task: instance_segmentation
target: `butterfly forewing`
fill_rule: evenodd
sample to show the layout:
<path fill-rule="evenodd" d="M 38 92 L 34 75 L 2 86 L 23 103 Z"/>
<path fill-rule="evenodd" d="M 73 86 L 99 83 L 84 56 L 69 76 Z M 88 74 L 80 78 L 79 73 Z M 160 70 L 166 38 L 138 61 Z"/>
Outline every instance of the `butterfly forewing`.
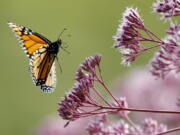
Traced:
<path fill-rule="evenodd" d="M 12 28 L 13 32 L 15 32 L 15 34 L 18 38 L 20 43 L 21 43 L 24 50 L 28 57 L 31 57 L 34 52 L 39 48 L 43 46 L 44 47 L 49 47 L 49 45 L 51 42 L 49 40 L 37 33 L 32 31 L 32 30 L 23 26 L 15 24 L 16 23 L 8 23 L 9 27 Z"/>
<path fill-rule="evenodd" d="M 43 53 L 36 52 L 33 56 L 32 54 L 32 57 L 30 61 L 30 70 L 32 74 L 32 78 L 35 85 L 37 85 L 37 86 L 42 84 L 45 83 L 45 78 L 41 79 L 43 78 L 40 78 L 39 73 L 40 75 L 40 67 L 42 70 L 42 62 L 45 61 L 48 55 L 47 54 L 48 52 L 46 51 Z M 44 48 L 43 50 L 45 50 Z"/>
<path fill-rule="evenodd" d="M 53 92 L 54 88 L 55 90 L 56 82 L 56 73 L 55 66 L 55 62 L 54 62 L 49 73 L 46 81 L 45 84 L 41 85 L 41 89 L 46 92 L 51 93 L 49 92 Z"/>

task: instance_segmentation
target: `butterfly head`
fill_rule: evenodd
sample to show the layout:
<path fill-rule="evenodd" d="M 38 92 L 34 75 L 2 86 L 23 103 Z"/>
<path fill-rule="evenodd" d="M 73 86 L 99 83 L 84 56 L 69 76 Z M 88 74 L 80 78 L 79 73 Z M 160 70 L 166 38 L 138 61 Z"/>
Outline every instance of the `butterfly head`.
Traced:
<path fill-rule="evenodd" d="M 64 48 L 62 46 L 62 42 L 61 37 L 63 33 L 66 29 L 63 29 L 59 35 L 57 41 L 56 41 L 52 43 L 51 44 L 49 48 L 49 52 L 53 54 L 57 54 L 59 52 L 59 48 Z"/>
<path fill-rule="evenodd" d="M 68 29 L 64 28 L 59 35 L 57 41 L 53 42 L 61 48 L 62 48 L 62 45 L 61 47 L 62 43 L 61 37 L 65 30 L 66 30 Z"/>
<path fill-rule="evenodd" d="M 61 39 L 58 39 L 58 40 L 54 42 L 57 44 L 60 48 L 62 44 L 62 40 Z"/>

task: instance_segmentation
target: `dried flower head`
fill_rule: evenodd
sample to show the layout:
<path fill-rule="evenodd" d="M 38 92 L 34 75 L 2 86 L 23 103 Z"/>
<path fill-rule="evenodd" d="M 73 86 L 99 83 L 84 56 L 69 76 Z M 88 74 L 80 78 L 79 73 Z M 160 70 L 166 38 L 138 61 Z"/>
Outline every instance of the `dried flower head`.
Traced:
<path fill-rule="evenodd" d="M 142 134 L 145 135 L 153 135 L 167 131 L 167 126 L 163 124 L 158 124 L 158 122 L 157 121 L 150 118 L 146 118 L 143 123 L 141 128 L 142 130 Z"/>
<path fill-rule="evenodd" d="M 180 41 L 179 37 L 180 39 L 180 25 L 178 24 L 172 23 L 167 31 L 168 34 L 178 38 Z"/>
<path fill-rule="evenodd" d="M 168 31 L 167 32 L 168 36 L 166 37 L 161 45 L 161 49 L 156 53 L 154 58 L 152 59 L 151 64 L 152 66 L 150 70 L 152 74 L 158 77 L 163 78 L 169 73 L 171 72 L 178 73 L 180 70 L 180 25 L 172 24 L 171 25 Z"/>
<path fill-rule="evenodd" d="M 88 131 L 90 135 L 101 135 L 99 134 L 106 135 L 119 135 L 117 134 L 124 135 L 130 135 L 129 132 L 129 125 L 122 120 L 121 120 L 117 122 L 114 121 L 112 122 L 116 124 L 108 124 L 111 123 L 110 118 L 109 120 L 107 115 L 98 115 L 92 122 L 88 124 L 87 131 Z"/>
<path fill-rule="evenodd" d="M 137 11 L 137 9 L 129 8 L 127 8 L 124 13 L 123 16 L 122 23 L 120 24 L 116 34 L 114 37 L 115 43 L 113 47 L 119 49 L 122 56 L 122 60 L 121 64 L 130 65 L 131 62 L 135 61 L 137 57 L 145 51 L 146 51 L 153 48 L 161 46 L 158 44 L 161 43 L 161 39 L 152 32 L 146 28 L 143 21 Z M 148 42 L 155 43 L 156 45 L 149 47 L 145 47 L 143 43 L 142 45 L 142 42 Z"/>
<path fill-rule="evenodd" d="M 130 127 L 127 122 L 126 124 L 125 121 L 121 120 L 119 121 L 113 125 L 113 129 L 115 133 L 118 133 L 122 135 L 130 135 Z"/>
<path fill-rule="evenodd" d="M 90 89 L 94 87 L 94 83 L 96 74 L 96 67 L 100 65 L 101 56 L 100 55 L 97 55 L 93 56 L 86 58 L 84 63 L 82 64 L 81 64 L 76 73 L 76 77 L 75 78 L 76 82 L 74 87 L 72 88 L 68 94 L 66 94 L 64 100 L 60 101 L 59 104 L 60 108 L 58 110 L 61 117 L 68 120 L 74 120 L 80 117 L 89 114 L 84 113 L 81 108 L 87 106 L 85 105 L 90 105 L 94 104 L 93 100 L 91 100 Z"/>
<path fill-rule="evenodd" d="M 157 2 L 153 4 L 155 12 L 159 13 L 163 15 L 163 18 L 168 18 L 173 16 L 177 16 L 180 15 L 180 0 L 157 0 Z"/>
<path fill-rule="evenodd" d="M 144 29 L 144 25 L 143 21 L 140 17 L 140 16 L 137 11 L 137 9 L 129 8 L 127 8 L 123 15 L 122 23 L 120 24 L 116 34 L 114 37 L 115 42 L 114 47 L 115 48 L 120 48 L 120 53 L 124 56 L 125 56 L 122 61 L 123 63 L 130 62 L 134 61 L 136 56 L 143 48 L 140 44 L 140 40 L 142 39 L 141 35 L 138 31 L 138 29 Z"/>
<path fill-rule="evenodd" d="M 91 56 L 85 59 L 85 62 L 79 67 L 83 70 L 89 72 L 93 74 L 96 74 L 94 73 L 95 71 L 95 67 L 99 66 L 101 59 L 101 55 L 94 55 L 96 56 Z"/>
<path fill-rule="evenodd" d="M 99 55 L 94 55 L 96 56 L 92 56 L 85 59 L 85 62 L 82 63 L 78 69 L 76 73 L 76 77 L 75 78 L 76 82 L 74 86 L 70 91 L 69 93 L 65 95 L 64 99 L 59 102 L 59 106 L 60 106 L 58 110 L 60 116 L 64 119 L 71 121 L 78 119 L 78 118 L 91 116 L 99 114 L 115 114 L 120 115 L 124 117 L 128 117 L 129 110 L 128 112 L 124 110 L 128 105 L 125 98 L 120 97 L 119 100 L 116 99 L 106 85 L 103 79 L 101 72 L 100 66 L 101 56 Z M 104 89 L 111 97 L 113 99 L 112 103 L 105 98 L 103 96 L 96 86 L 96 83 L 100 84 Z"/>
<path fill-rule="evenodd" d="M 96 117 L 96 119 L 90 122 L 88 125 L 87 129 L 90 135 L 92 135 L 104 132 L 104 127 L 103 123 L 106 123 L 107 119 L 107 117 L 104 113 L 104 115 L 99 115 L 99 117 Z"/>
<path fill-rule="evenodd" d="M 97 116 L 95 120 L 90 123 L 89 124 L 87 128 L 87 132 L 88 131 L 90 135 L 153 135 L 167 131 L 167 126 L 163 124 L 158 124 L 158 122 L 157 121 L 150 118 L 147 118 L 143 121 L 141 125 L 136 125 L 136 127 L 133 126 L 127 123 L 123 120 L 116 121 L 114 120 L 110 120 L 107 115 L 99 115 L 101 116 Z M 101 120 L 102 118 L 100 117 L 105 117 L 105 120 Z"/>

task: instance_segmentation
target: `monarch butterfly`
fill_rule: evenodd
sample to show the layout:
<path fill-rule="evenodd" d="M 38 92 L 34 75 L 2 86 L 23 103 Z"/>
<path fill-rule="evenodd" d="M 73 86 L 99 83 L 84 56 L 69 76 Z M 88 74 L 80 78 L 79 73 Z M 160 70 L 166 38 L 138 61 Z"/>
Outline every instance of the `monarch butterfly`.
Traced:
<path fill-rule="evenodd" d="M 21 25 L 18 25 L 14 23 L 10 22 L 8 25 L 12 30 L 18 38 L 20 43 L 22 44 L 22 47 L 30 60 L 30 73 L 31 71 L 33 81 L 36 86 L 41 86 L 41 88 L 44 92 L 48 92 L 48 93 L 52 92 L 55 88 L 56 84 L 55 62 L 55 58 L 56 58 L 62 43 L 60 37 L 57 41 L 53 42 L 52 42 L 43 36 L 36 32 L 32 31 L 32 30 Z"/>

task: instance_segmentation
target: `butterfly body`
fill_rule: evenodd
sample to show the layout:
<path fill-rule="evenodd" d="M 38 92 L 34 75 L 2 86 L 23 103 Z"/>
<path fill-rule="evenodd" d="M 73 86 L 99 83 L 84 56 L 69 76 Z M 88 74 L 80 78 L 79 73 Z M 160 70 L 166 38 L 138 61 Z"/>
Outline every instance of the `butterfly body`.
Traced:
<path fill-rule="evenodd" d="M 59 48 L 62 43 L 61 44 L 61 40 L 58 40 L 54 42 L 49 45 L 49 49 L 48 47 L 47 49 L 50 54 L 55 54 L 55 55 L 59 52 Z"/>
<path fill-rule="evenodd" d="M 41 89 L 45 92 L 51 92 L 55 89 L 56 83 L 55 61 L 55 57 L 56 58 L 59 51 L 59 49 L 62 43 L 60 39 L 54 42 L 52 42 L 43 36 L 36 32 L 33 32 L 32 30 L 25 27 L 21 25 L 18 25 L 14 23 L 8 23 L 9 27 L 12 28 L 13 32 L 15 33 L 23 47 L 24 51 L 27 55 L 30 60 L 30 73 L 31 71 L 33 81 L 36 86 L 41 86 Z"/>

